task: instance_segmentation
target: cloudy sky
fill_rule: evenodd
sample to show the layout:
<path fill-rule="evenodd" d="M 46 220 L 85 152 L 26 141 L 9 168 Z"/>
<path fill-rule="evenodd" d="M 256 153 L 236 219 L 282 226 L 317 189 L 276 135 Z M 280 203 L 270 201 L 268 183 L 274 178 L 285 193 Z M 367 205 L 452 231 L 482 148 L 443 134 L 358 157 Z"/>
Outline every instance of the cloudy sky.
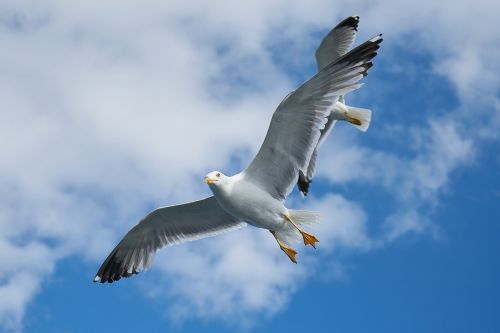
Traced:
<path fill-rule="evenodd" d="M 29 332 L 161 331 L 190 332 L 370 331 L 381 332 L 500 332 L 499 302 L 500 200 L 500 31 L 498 1 L 283 1 L 58 1 L 0 0 L 0 331 Z M 299 248 L 298 265 L 292 265 L 267 232 L 247 228 L 219 237 L 178 246 L 159 252 L 151 271 L 109 286 L 90 283 L 100 263 L 123 234 L 152 208 L 210 195 L 202 176 L 216 168 L 230 175 L 245 167 L 260 146 L 272 113 L 283 97 L 315 72 L 314 51 L 324 34 L 344 17 L 356 14 L 361 17 L 357 43 L 383 32 L 385 40 L 364 87 L 346 97 L 350 104 L 373 110 L 372 125 L 366 134 L 340 123 L 320 151 L 318 175 L 306 200 L 294 193 L 286 205 L 323 211 L 324 221 L 314 230 L 321 242 L 317 250 Z"/>

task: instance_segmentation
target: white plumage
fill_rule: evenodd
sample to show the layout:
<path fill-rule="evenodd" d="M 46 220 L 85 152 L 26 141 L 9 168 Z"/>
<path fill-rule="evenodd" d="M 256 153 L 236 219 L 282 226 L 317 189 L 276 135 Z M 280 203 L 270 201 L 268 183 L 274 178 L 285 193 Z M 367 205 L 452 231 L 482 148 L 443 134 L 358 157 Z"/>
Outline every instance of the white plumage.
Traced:
<path fill-rule="evenodd" d="M 354 40 L 358 17 L 350 17 L 339 24 L 327 35 L 316 52 L 319 72 L 286 97 L 274 112 L 265 140 L 255 158 L 245 170 L 233 176 L 226 176 L 215 170 L 204 178 L 215 196 L 194 202 L 157 209 L 150 213 L 128 232 L 103 263 L 93 281 L 111 282 L 136 274 L 150 265 L 155 252 L 163 246 L 201 238 L 236 229 L 248 224 L 271 231 L 281 248 L 292 261 L 296 263 L 296 252 L 288 244 L 297 239 L 304 239 L 304 244 L 315 246 L 318 241 L 316 237 L 301 229 L 302 225 L 319 221 L 319 213 L 287 209 L 284 204 L 286 197 L 292 190 L 300 175 L 307 174 L 309 183 L 313 176 L 317 150 L 331 129 L 336 119 L 332 118 L 337 109 L 349 115 L 349 108 L 343 104 L 343 95 L 362 86 L 360 80 L 366 75 L 382 39 L 380 34 L 349 52 Z M 356 120 L 360 122 L 363 117 L 363 111 L 358 111 Z"/>

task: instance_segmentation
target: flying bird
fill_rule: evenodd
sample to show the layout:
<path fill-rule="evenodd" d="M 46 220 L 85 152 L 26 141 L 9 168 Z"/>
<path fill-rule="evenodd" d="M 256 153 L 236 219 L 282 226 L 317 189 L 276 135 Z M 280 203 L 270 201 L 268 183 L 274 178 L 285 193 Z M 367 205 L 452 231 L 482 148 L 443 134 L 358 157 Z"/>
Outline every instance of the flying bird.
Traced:
<path fill-rule="evenodd" d="M 317 246 L 318 238 L 303 229 L 304 224 L 319 222 L 319 212 L 287 209 L 285 200 L 297 182 L 301 186 L 299 175 L 303 176 L 308 186 L 312 177 L 318 148 L 328 134 L 336 120 L 345 120 L 365 131 L 370 121 L 368 112 L 344 105 L 343 95 L 361 87 L 360 79 L 366 76 L 382 40 L 382 35 L 378 35 L 349 51 L 354 41 L 359 17 L 353 16 L 341 22 L 326 36 L 317 51 L 318 73 L 287 95 L 275 110 L 262 146 L 248 167 L 237 175 L 227 176 L 219 171 L 209 172 L 204 179 L 214 195 L 201 200 L 172 206 L 158 208 L 150 213 L 131 229 L 107 257 L 96 274 L 94 282 L 113 282 L 137 274 L 150 266 L 155 252 L 164 246 L 211 236 L 250 225 L 269 230 L 282 250 L 292 262 L 297 263 L 296 252 L 290 245 L 295 240 L 302 239 L 305 245 Z M 307 190 L 300 189 L 307 195 Z"/>

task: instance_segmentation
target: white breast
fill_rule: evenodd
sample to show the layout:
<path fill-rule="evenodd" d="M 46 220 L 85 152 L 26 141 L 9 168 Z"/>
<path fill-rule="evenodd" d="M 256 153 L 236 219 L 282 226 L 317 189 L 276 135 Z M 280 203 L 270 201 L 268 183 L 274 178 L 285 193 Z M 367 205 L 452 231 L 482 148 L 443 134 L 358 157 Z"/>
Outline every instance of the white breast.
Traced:
<path fill-rule="evenodd" d="M 245 180 L 240 174 L 229 178 L 220 185 L 211 187 L 213 193 L 220 205 L 230 214 L 238 218 L 255 226 L 272 230 L 277 227 L 281 226 L 284 222 L 283 215 L 286 211 L 282 201 L 275 199 L 268 193 L 253 183 Z"/>

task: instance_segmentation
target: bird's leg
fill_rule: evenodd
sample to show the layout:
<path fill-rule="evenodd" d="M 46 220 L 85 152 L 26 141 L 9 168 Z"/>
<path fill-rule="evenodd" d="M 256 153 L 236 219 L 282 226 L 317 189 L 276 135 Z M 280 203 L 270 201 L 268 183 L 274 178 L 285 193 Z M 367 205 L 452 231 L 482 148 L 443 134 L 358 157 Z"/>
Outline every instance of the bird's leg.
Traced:
<path fill-rule="evenodd" d="M 296 256 L 297 252 L 293 249 L 288 246 L 279 240 L 277 236 L 275 231 L 271 230 L 270 231 L 272 235 L 273 235 L 281 249 L 289 258 L 293 263 L 297 263 L 296 258 Z"/>
<path fill-rule="evenodd" d="M 346 112 L 344 114 L 345 117 L 348 122 L 358 126 L 362 125 L 362 122 L 358 119 L 351 116 Z"/>
<path fill-rule="evenodd" d="M 291 218 L 288 214 L 284 214 L 284 217 L 300 232 L 302 236 L 304 241 L 304 245 L 310 245 L 314 248 L 316 248 L 316 243 L 320 241 L 313 235 L 301 229 Z"/>

